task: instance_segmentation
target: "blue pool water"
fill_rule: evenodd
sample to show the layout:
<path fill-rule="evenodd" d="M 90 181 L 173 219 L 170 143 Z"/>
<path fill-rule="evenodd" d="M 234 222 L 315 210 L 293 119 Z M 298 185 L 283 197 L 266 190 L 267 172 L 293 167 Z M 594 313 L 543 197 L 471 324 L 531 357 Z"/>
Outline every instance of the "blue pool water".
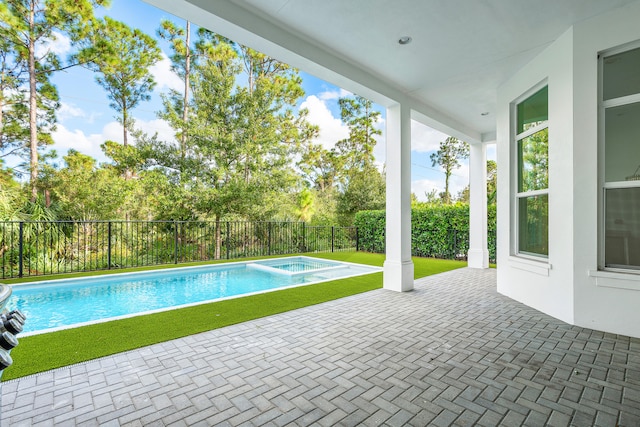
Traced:
<path fill-rule="evenodd" d="M 285 258 L 210 266 L 171 269 L 139 273 L 119 274 L 85 278 L 58 280 L 13 286 L 13 295 L 8 305 L 10 309 L 19 309 L 26 314 L 25 332 L 46 331 L 86 323 L 189 305 L 235 296 L 263 292 L 285 287 L 307 284 L 381 271 L 374 267 L 330 261 L 307 257 Z"/>

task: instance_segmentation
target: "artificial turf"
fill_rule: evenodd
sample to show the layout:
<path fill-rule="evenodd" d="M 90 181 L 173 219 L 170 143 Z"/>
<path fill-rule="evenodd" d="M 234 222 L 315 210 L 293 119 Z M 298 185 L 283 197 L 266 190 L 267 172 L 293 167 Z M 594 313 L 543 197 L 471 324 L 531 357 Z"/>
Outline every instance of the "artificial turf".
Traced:
<path fill-rule="evenodd" d="M 137 348 L 231 325 L 372 290 L 382 288 L 382 272 L 372 274 L 232 299 L 168 311 L 20 338 L 20 344 L 10 353 L 15 363 L 3 372 L 2 381 L 8 380 Z M 414 277 L 418 278 L 466 266 L 466 262 L 420 258 L 414 258 Z M 359 252 L 341 252 L 337 253 L 308 254 L 315 257 L 379 266 L 384 263 L 384 255 Z"/>

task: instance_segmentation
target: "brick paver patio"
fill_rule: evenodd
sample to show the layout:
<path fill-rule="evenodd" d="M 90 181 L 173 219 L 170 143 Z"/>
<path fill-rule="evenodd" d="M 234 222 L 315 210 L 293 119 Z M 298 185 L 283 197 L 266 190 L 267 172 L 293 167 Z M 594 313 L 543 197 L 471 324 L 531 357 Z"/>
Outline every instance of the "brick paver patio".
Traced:
<path fill-rule="evenodd" d="M 463 269 L 419 280 L 415 291 L 405 294 L 379 290 L 121 354 L 4 383 L 2 402 L 2 425 L 136 425 L 141 426 L 246 425 L 435 425 L 640 426 L 640 340 L 570 326 L 495 293 L 495 271 Z"/>

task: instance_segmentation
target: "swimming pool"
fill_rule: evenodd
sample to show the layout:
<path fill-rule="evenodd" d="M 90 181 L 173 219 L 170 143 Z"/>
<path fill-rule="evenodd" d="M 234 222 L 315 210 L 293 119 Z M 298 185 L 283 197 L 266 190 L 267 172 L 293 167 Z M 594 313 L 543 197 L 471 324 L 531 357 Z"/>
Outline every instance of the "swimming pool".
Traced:
<path fill-rule="evenodd" d="M 8 305 L 9 309 L 20 309 L 27 317 L 24 331 L 31 334 L 50 331 L 92 323 L 182 307 L 234 297 L 266 292 L 278 289 L 309 284 L 381 271 L 380 268 L 301 256 L 195 267 L 186 267 L 135 273 L 124 273 L 73 279 L 65 279 L 16 285 L 12 285 L 13 295 Z"/>

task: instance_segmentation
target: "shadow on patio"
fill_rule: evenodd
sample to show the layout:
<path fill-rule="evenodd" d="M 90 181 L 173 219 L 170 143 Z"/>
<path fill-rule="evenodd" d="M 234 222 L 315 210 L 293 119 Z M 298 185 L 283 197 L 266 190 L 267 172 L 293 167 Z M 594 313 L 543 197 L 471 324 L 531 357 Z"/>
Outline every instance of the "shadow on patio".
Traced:
<path fill-rule="evenodd" d="M 2 422 L 12 426 L 42 423 L 137 425 L 283 425 L 291 423 L 301 425 L 502 425 L 640 425 L 640 340 L 571 326 L 495 293 L 495 270 L 460 269 L 418 280 L 414 292 L 402 293 L 378 290 L 112 356 L 7 382 L 3 386 Z"/>

